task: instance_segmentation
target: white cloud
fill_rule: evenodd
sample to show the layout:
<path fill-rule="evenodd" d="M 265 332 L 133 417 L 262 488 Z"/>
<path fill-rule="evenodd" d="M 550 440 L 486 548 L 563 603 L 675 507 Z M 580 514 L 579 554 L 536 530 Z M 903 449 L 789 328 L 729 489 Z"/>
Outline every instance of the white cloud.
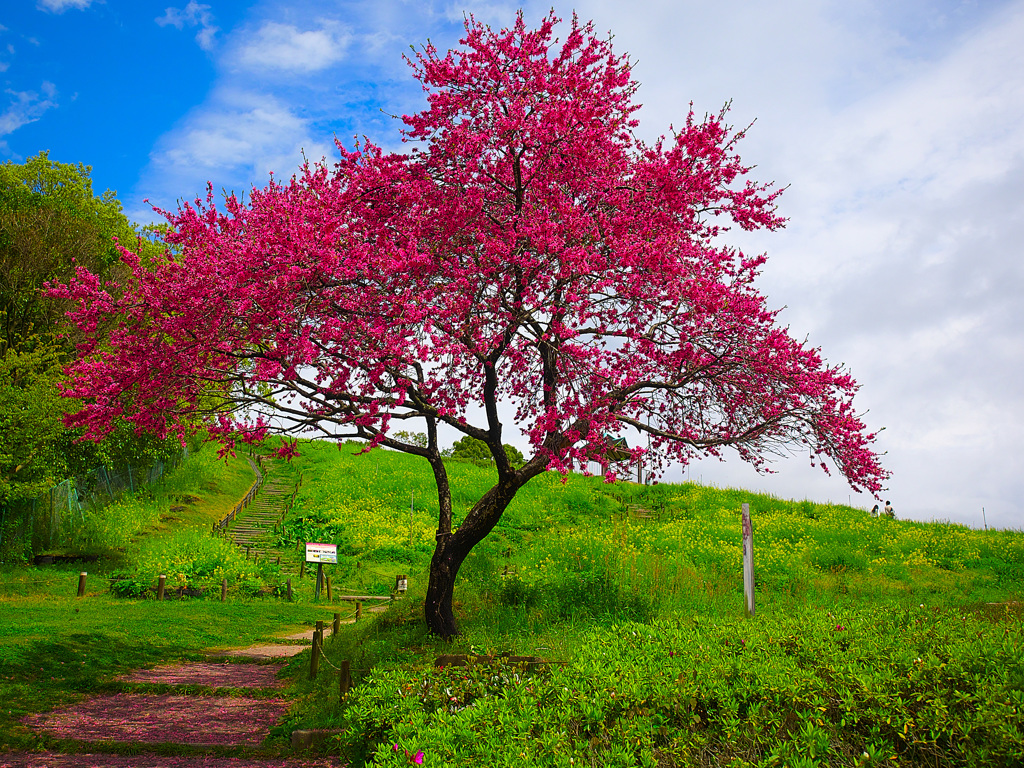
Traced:
<path fill-rule="evenodd" d="M 213 24 L 213 16 L 210 12 L 210 6 L 198 3 L 194 0 L 190 1 L 183 9 L 171 7 L 165 8 L 165 14 L 154 21 L 161 26 L 173 26 L 180 30 L 185 28 L 198 26 L 199 30 L 194 38 L 203 50 L 212 50 L 219 28 Z"/>
<path fill-rule="evenodd" d="M 58 105 L 52 100 L 56 95 L 56 90 L 52 83 L 44 82 L 41 88 L 47 98 L 40 98 L 39 94 L 33 91 L 16 91 L 8 89 L 4 92 L 14 98 L 7 110 L 0 114 L 0 136 L 8 135 L 19 128 L 38 119 L 49 109 Z"/>
<path fill-rule="evenodd" d="M 93 0 L 39 0 L 37 7 L 44 10 L 56 13 L 61 13 L 65 10 L 71 8 L 83 10 L 90 6 Z"/>
<path fill-rule="evenodd" d="M 289 178 L 301 164 L 303 154 L 313 161 L 334 154 L 334 148 L 322 137 L 314 138 L 308 121 L 294 112 L 286 103 L 257 91 L 225 91 L 216 92 L 208 102 L 184 120 L 180 126 L 165 136 L 150 158 L 151 163 L 143 182 L 147 195 L 165 206 L 176 197 L 182 196 L 188 199 L 202 193 L 208 180 L 217 190 L 224 188 L 238 192 L 245 192 L 254 184 L 263 185 L 271 172 L 280 178 Z M 129 211 L 139 220 L 152 219 L 151 211 Z"/>
<path fill-rule="evenodd" d="M 841 4 L 811 0 L 783 0 L 769 7 L 739 3 L 651 2 L 643 12 L 605 0 L 576 2 L 581 19 L 595 18 L 597 30 L 613 30 L 616 48 L 636 58 L 642 135 L 650 137 L 681 121 L 692 98 L 699 114 L 734 98 L 733 123 L 759 119 L 739 148 L 744 160 L 759 164 L 753 176 L 791 186 L 781 200 L 781 212 L 792 219 L 784 232 L 763 234 L 729 233 L 725 240 L 770 256 L 760 285 L 773 306 L 789 305 L 782 317 L 797 338 L 807 334 L 829 360 L 846 362 L 862 387 L 856 402 L 872 430 L 885 426 L 878 445 L 892 473 L 891 494 L 902 516 L 952 519 L 980 525 L 980 508 L 986 506 L 989 525 L 1024 527 L 1024 467 L 1017 444 L 1024 427 L 1024 307 L 1024 267 L 1019 246 L 1024 237 L 1024 7 L 1019 0 L 984 6 L 929 0 L 892 4 L 863 0 Z M 848 492 L 841 478 L 826 479 L 797 458 L 777 464 L 780 473 L 764 479 L 738 461 L 705 461 L 692 468 L 692 479 L 766 490 L 786 497 L 846 500 Z"/>
<path fill-rule="evenodd" d="M 325 69 L 341 60 L 350 41 L 350 32 L 335 21 L 321 20 L 317 28 L 304 31 L 293 25 L 270 21 L 264 22 L 252 37 L 245 40 L 236 52 L 235 61 L 239 67 L 254 70 L 278 69 L 286 71 L 307 73 Z"/>

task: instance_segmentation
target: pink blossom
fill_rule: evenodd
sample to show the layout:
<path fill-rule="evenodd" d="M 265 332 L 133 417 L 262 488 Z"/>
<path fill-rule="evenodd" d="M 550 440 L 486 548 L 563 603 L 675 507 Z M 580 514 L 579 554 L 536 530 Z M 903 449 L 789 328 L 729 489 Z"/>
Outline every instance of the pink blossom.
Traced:
<path fill-rule="evenodd" d="M 786 224 L 775 208 L 782 190 L 754 180 L 736 150 L 745 133 L 728 125 L 726 110 L 700 119 L 691 109 L 669 135 L 650 143 L 639 140 L 632 63 L 589 25 L 572 18 L 562 42 L 554 36 L 559 20 L 552 12 L 533 30 L 519 13 L 511 27 L 496 31 L 470 17 L 458 50 L 441 53 L 429 42 L 408 61 L 427 93 L 427 108 L 403 118 L 402 139 L 417 150 L 393 154 L 368 141 L 338 148 L 337 163 L 304 164 L 288 183 L 273 177 L 244 201 L 232 194 L 219 203 L 212 192 L 169 213 L 166 257 L 147 264 L 122 247 L 125 280 L 109 287 L 85 269 L 50 293 L 67 301 L 83 337 L 64 392 L 84 402 L 67 420 L 96 440 L 124 420 L 141 431 L 180 436 L 203 425 L 227 449 L 276 431 L 313 430 L 418 454 L 431 462 L 439 491 L 437 548 L 446 557 L 478 531 L 491 531 L 518 489 L 548 468 L 567 473 L 569 463 L 599 462 L 609 483 L 642 458 L 649 473 L 731 449 L 760 471 L 785 447 L 798 447 L 827 473 L 832 463 L 854 488 L 879 492 L 888 476 L 852 400 L 858 386 L 848 372 L 789 334 L 754 284 L 766 259 L 726 245 L 729 228 L 775 230 Z M 438 425 L 488 442 L 498 471 L 497 486 L 464 516 L 465 530 L 453 529 L 447 478 L 436 437 Z M 513 469 L 504 456 L 498 403 L 508 406 L 532 447 L 525 466 Z M 457 565 L 430 579 L 427 602 L 449 614 Z M 390 438 L 391 425 L 416 422 L 435 437 L 426 449 Z M 615 449 L 615 437 L 637 430 L 645 448 Z M 454 619 L 434 618 L 432 629 L 451 634 Z M 278 453 L 295 455 L 291 440 Z"/>

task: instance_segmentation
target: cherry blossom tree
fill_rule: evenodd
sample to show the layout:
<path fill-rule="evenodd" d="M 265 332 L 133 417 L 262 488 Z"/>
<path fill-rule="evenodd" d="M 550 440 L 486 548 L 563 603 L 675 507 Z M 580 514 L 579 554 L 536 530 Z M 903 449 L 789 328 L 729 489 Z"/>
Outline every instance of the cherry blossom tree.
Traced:
<path fill-rule="evenodd" d="M 603 458 L 623 430 L 643 434 L 650 447 L 631 451 L 653 470 L 731 449 L 762 471 L 773 454 L 806 449 L 813 464 L 836 467 L 854 489 L 878 493 L 887 475 L 851 402 L 857 386 L 849 374 L 788 335 L 753 284 L 764 257 L 747 255 L 721 242 L 729 227 L 776 230 L 785 223 L 775 209 L 780 191 L 751 180 L 735 149 L 744 132 L 726 125 L 726 111 L 698 120 L 691 111 L 682 126 L 652 144 L 638 140 L 630 61 L 574 18 L 559 42 L 553 14 L 532 30 L 519 15 L 512 28 L 495 31 L 470 18 L 459 49 L 442 54 L 429 43 L 408 62 L 427 94 L 427 109 L 403 118 L 408 152 L 388 153 L 368 141 L 344 147 L 336 165 L 307 164 L 286 184 L 273 178 L 244 202 L 231 195 L 218 207 L 213 194 L 165 214 L 171 226 L 164 258 L 150 264 L 123 250 L 132 277 L 114 289 L 83 269 L 62 295 L 77 302 L 73 317 L 87 336 L 68 393 L 88 402 L 71 420 L 99 437 L 120 417 L 157 434 L 183 430 L 199 415 L 228 447 L 275 431 L 357 439 L 424 457 L 437 483 L 439 518 L 424 611 L 430 630 L 448 638 L 459 631 L 451 605 L 456 574 L 469 551 L 491 531 L 518 490 L 543 471 Z M 486 443 L 493 457 L 497 481 L 460 521 L 453 520 L 449 482 L 437 437 L 441 425 Z M 505 456 L 499 404 L 508 404 L 532 449 L 518 469 Z M 412 425 L 427 435 L 426 444 L 399 439 Z"/>

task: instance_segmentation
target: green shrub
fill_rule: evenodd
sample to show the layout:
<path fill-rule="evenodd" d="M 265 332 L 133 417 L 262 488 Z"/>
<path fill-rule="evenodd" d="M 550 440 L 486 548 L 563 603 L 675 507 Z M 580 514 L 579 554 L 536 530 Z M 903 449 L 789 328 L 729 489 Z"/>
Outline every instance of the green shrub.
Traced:
<path fill-rule="evenodd" d="M 866 569 L 869 563 L 867 556 L 862 550 L 856 549 L 845 542 L 837 541 L 827 541 L 817 545 L 811 553 L 811 562 L 813 566 L 824 572 L 839 573 L 850 571 L 862 571 Z"/>
<path fill-rule="evenodd" d="M 605 571 L 582 571 L 580 572 L 559 574 L 544 587 L 545 594 L 558 617 L 565 619 L 582 618 L 632 620 L 645 621 L 653 618 L 656 612 L 656 605 L 652 596 L 638 591 L 622 589 L 615 579 Z"/>
<path fill-rule="evenodd" d="M 541 597 L 541 591 L 536 585 L 527 583 L 517 573 L 510 573 L 502 577 L 497 596 L 500 604 L 507 606 L 521 606 L 529 608 L 534 607 L 539 604 Z"/>
<path fill-rule="evenodd" d="M 109 576 L 112 580 L 110 584 L 110 592 L 117 597 L 137 599 L 145 596 L 150 586 L 138 580 L 133 574 L 129 574 L 125 572 L 114 572 Z"/>

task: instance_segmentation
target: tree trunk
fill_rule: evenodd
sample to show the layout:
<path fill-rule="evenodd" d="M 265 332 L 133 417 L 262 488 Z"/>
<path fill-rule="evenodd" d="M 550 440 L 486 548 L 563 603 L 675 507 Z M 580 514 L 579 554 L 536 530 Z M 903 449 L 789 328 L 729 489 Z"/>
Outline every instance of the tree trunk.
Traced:
<path fill-rule="evenodd" d="M 475 545 L 491 532 L 518 491 L 527 483 L 546 469 L 548 460 L 541 451 L 515 472 L 509 466 L 498 435 L 491 446 L 499 471 L 498 481 L 473 507 L 456 531 L 452 531 L 450 490 L 444 465 L 439 455 L 435 453 L 430 459 L 437 483 L 440 509 L 435 551 L 431 563 L 424 609 L 426 623 L 431 633 L 449 640 L 459 634 L 452 606 L 455 581 L 460 567 Z M 545 442 L 546 449 L 563 457 L 570 444 L 561 434 L 552 434 Z M 585 433 L 589 427 L 586 421 L 577 421 L 572 428 Z"/>
<path fill-rule="evenodd" d="M 517 492 L 524 484 L 542 471 L 545 465 L 541 459 L 534 459 L 517 472 L 509 474 L 488 491 L 472 508 L 456 531 L 448 532 L 439 526 L 435 551 L 432 559 L 424 608 L 426 622 L 430 632 L 449 640 L 460 633 L 454 616 L 452 604 L 455 581 L 460 567 L 474 546 L 490 533 Z"/>
<path fill-rule="evenodd" d="M 462 563 L 471 550 L 471 546 L 467 546 L 452 534 L 439 537 L 431 563 L 424 609 L 426 622 L 430 632 L 446 639 L 450 639 L 459 634 L 459 629 L 453 613 L 453 595 L 455 579 Z"/>

